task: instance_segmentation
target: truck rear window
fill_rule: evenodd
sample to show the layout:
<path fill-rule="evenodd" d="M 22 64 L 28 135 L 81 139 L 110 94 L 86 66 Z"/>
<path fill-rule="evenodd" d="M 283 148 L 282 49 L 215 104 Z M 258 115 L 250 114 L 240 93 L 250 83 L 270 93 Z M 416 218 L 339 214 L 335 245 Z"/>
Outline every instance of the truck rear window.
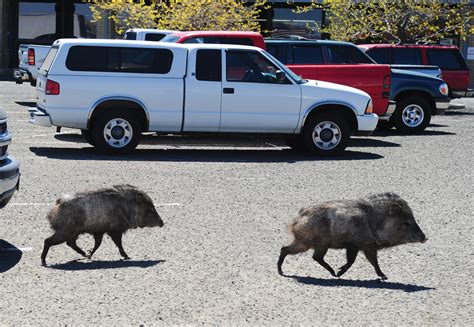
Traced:
<path fill-rule="evenodd" d="M 49 51 L 40 69 L 41 72 L 45 72 L 47 73 L 51 67 L 53 61 L 58 51 L 59 47 L 57 46 L 52 46 Z"/>
<path fill-rule="evenodd" d="M 66 61 L 66 67 L 72 71 L 90 71 L 113 72 L 145 73 L 156 74 L 165 74 L 170 71 L 173 59 L 173 52 L 167 49 L 160 49 L 125 47 L 111 47 L 89 46 L 74 46 L 70 48 Z"/>
<path fill-rule="evenodd" d="M 429 65 L 434 65 L 439 67 L 443 70 L 468 70 L 467 66 L 464 59 L 458 50 L 454 49 L 428 49 L 427 52 L 428 61 Z"/>

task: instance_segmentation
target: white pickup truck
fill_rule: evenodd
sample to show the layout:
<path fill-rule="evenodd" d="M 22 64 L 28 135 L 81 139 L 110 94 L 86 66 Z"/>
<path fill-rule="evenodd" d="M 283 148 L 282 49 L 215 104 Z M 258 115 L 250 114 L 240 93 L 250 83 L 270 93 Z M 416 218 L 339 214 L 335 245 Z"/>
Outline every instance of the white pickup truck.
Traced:
<path fill-rule="evenodd" d="M 90 40 L 62 39 L 55 42 L 39 72 L 37 88 L 37 107 L 30 109 L 30 122 L 42 126 L 55 126 L 81 129 L 86 140 L 102 152 L 117 154 L 132 151 L 138 144 L 143 131 L 183 134 L 199 132 L 222 133 L 280 134 L 284 136 L 292 147 L 304 147 L 311 152 L 320 155 L 332 155 L 343 151 L 347 145 L 351 134 L 370 135 L 377 125 L 378 117 L 372 113 L 372 101 L 367 93 L 347 86 L 311 80 L 305 80 L 297 76 L 264 50 L 255 47 L 245 46 L 206 44 L 191 44 L 187 45 L 156 42 L 117 40 Z"/>
<path fill-rule="evenodd" d="M 15 80 L 17 84 L 21 84 L 24 82 L 30 82 L 32 86 L 36 86 L 36 82 L 39 68 L 40 68 L 51 46 L 40 45 L 24 44 L 20 44 L 18 52 L 19 62 L 19 67 L 15 69 L 13 73 Z"/>
<path fill-rule="evenodd" d="M 133 28 L 127 30 L 124 35 L 124 39 L 128 40 L 149 41 L 158 41 L 162 40 L 165 36 L 175 33 L 177 31 L 171 30 L 163 30 L 151 29 L 137 28 Z"/>

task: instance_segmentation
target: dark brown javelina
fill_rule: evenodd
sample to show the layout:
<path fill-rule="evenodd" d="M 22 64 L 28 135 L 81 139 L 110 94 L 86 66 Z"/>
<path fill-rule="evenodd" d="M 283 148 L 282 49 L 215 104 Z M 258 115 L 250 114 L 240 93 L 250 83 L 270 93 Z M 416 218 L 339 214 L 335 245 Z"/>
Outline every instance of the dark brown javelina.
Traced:
<path fill-rule="evenodd" d="M 278 272 L 283 275 L 281 267 L 286 256 L 304 252 L 310 249 L 314 249 L 313 259 L 326 269 L 334 276 L 340 277 L 349 269 L 354 262 L 359 251 L 363 251 L 367 259 L 373 266 L 378 276 L 383 280 L 387 279 L 379 267 L 377 257 L 377 250 L 407 243 L 425 242 L 427 239 L 414 219 L 413 213 L 406 201 L 394 193 L 384 193 L 372 195 L 358 200 L 344 200 L 327 202 L 316 206 L 312 206 L 301 209 L 298 215 L 289 226 L 290 231 L 294 237 L 294 241 L 288 246 L 282 247 L 278 263 Z M 341 267 L 336 274 L 329 264 L 324 261 L 324 257 L 329 248 L 338 249 L 346 248 L 347 263 Z"/>
<path fill-rule="evenodd" d="M 71 196 L 65 196 L 56 200 L 47 217 L 55 233 L 46 239 L 41 257 L 42 265 L 46 265 L 46 257 L 50 247 L 64 242 L 81 255 L 90 258 L 101 244 L 104 233 L 109 235 L 118 248 L 120 253 L 124 259 L 129 259 L 122 246 L 122 234 L 129 229 L 158 226 L 162 228 L 163 222 L 158 214 L 150 197 L 145 193 L 130 185 L 116 185 L 110 188 L 105 188 L 92 191 L 81 192 Z M 81 233 L 88 233 L 94 235 L 95 243 L 93 248 L 88 255 L 75 243 Z"/>

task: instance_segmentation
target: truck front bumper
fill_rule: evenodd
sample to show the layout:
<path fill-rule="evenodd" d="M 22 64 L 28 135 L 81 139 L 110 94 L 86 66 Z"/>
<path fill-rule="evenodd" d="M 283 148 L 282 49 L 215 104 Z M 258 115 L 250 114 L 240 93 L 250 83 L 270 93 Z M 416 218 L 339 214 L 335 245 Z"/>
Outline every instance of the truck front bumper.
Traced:
<path fill-rule="evenodd" d="M 29 113 L 29 123 L 45 127 L 51 127 L 52 125 L 51 119 L 48 113 L 45 111 L 37 107 L 29 107 L 28 111 Z"/>
<path fill-rule="evenodd" d="M 474 97 L 474 90 L 472 89 L 468 89 L 464 91 L 453 91 L 451 92 L 452 98 L 470 97 Z"/>
<path fill-rule="evenodd" d="M 384 115 L 379 116 L 379 120 L 385 120 L 385 121 L 390 119 L 390 118 L 394 112 L 396 108 L 396 102 L 391 100 L 390 100 L 386 110 L 384 114 Z"/>
<path fill-rule="evenodd" d="M 447 109 L 449 108 L 450 100 L 449 98 L 435 98 L 435 103 L 436 107 L 434 115 L 440 115 L 444 114 Z"/>
<path fill-rule="evenodd" d="M 2 208 L 9 202 L 12 197 L 14 193 L 19 187 L 20 177 L 19 162 L 15 159 L 11 157 L 5 158 L 0 165 L 0 208 Z"/>
<path fill-rule="evenodd" d="M 376 127 L 378 122 L 379 118 L 376 114 L 366 114 L 362 115 L 357 115 L 358 129 L 356 135 L 363 136 L 368 136 L 372 134 Z"/>
<path fill-rule="evenodd" d="M 20 68 L 16 68 L 13 72 L 13 76 L 17 84 L 22 84 L 23 82 L 27 82 L 32 80 L 31 76 L 29 72 L 25 70 Z"/>

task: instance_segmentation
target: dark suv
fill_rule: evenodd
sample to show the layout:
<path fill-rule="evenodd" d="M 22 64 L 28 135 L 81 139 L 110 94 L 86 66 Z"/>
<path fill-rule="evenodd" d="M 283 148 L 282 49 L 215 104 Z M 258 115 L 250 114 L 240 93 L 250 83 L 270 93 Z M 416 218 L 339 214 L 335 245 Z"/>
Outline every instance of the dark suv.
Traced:
<path fill-rule="evenodd" d="M 469 68 L 465 59 L 457 47 L 453 46 L 421 45 L 407 45 L 385 44 L 366 44 L 362 45 L 358 45 L 362 50 L 378 63 L 389 64 L 400 64 L 431 65 L 438 66 L 442 72 L 442 78 L 447 82 L 450 92 L 450 97 L 454 98 L 470 96 L 474 96 L 474 90 L 469 89 L 470 77 Z"/>

